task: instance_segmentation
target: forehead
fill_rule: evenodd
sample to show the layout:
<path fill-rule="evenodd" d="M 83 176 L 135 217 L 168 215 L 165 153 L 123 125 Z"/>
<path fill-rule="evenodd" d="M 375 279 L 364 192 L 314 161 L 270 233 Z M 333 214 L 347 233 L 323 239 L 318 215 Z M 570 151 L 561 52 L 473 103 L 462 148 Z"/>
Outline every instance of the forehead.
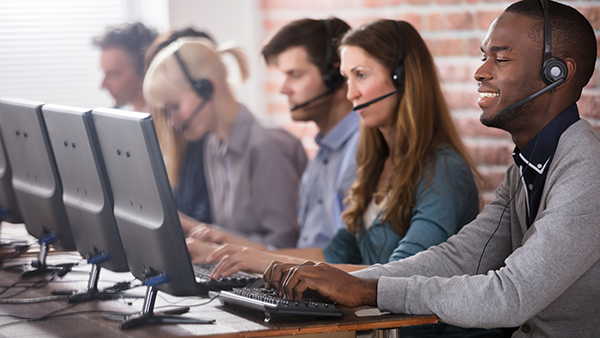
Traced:
<path fill-rule="evenodd" d="M 535 41 L 532 37 L 535 32 L 536 26 L 535 20 L 522 15 L 508 12 L 504 12 L 492 23 L 482 44 L 481 48 L 484 53 L 492 53 L 500 51 L 507 51 L 517 53 L 526 53 L 530 51 L 534 51 L 541 47 L 540 43 Z"/>
<path fill-rule="evenodd" d="M 295 46 L 289 48 L 282 52 L 276 57 L 274 66 L 275 65 L 280 71 L 284 72 L 295 69 L 308 67 L 312 65 L 312 66 L 317 67 L 309 61 L 308 54 L 304 46 Z"/>
<path fill-rule="evenodd" d="M 108 67 L 127 66 L 133 66 L 130 59 L 128 55 L 124 49 L 119 47 L 108 47 L 110 48 L 103 49 L 101 55 L 101 64 Z"/>
<path fill-rule="evenodd" d="M 344 46 L 341 51 L 341 68 L 346 72 L 350 71 L 356 67 L 364 67 L 371 68 L 377 66 L 383 66 L 376 59 L 366 52 L 363 48 L 356 46 Z"/>

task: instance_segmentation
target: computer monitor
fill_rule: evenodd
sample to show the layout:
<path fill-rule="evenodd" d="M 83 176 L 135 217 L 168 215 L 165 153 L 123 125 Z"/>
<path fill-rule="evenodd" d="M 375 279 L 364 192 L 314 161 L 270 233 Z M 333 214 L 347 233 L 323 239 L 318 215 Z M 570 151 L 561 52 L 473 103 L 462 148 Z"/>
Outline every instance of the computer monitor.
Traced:
<path fill-rule="evenodd" d="M 17 201 L 14 189 L 12 185 L 12 173 L 6 153 L 4 143 L 0 132 L 0 221 L 3 221 L 11 223 L 23 223 L 23 221 Z"/>
<path fill-rule="evenodd" d="M 63 192 L 62 197 L 78 252 L 93 265 L 87 292 L 75 295 L 68 300 L 72 301 L 85 299 L 108 298 L 119 295 L 98 292 L 97 286 L 100 268 L 104 268 L 117 272 L 124 272 L 129 270 L 114 216 L 112 196 L 90 109 L 46 104 L 41 108 L 62 184 Z"/>
<path fill-rule="evenodd" d="M 200 286 L 196 282 L 185 240 L 152 119 L 149 114 L 101 108 L 93 110 L 92 114 L 114 199 L 114 213 L 130 269 L 134 276 L 146 284 L 147 290 L 142 312 L 138 316 L 129 318 L 121 324 L 120 328 L 128 328 L 149 323 L 209 323 L 214 321 L 172 316 L 157 316 L 153 314 L 153 307 L 158 290 L 177 296 L 188 296 L 200 294 Z"/>
<path fill-rule="evenodd" d="M 34 263 L 37 272 L 46 272 L 54 270 L 46 265 L 46 257 L 49 244 L 67 250 L 75 250 L 75 244 L 62 198 L 62 186 L 50 144 L 41 110 L 42 103 L 16 99 L 0 98 L 0 130 L 2 134 L 12 173 L 12 183 L 17 201 L 27 230 L 30 234 L 38 239 L 40 243 L 39 261 Z"/>

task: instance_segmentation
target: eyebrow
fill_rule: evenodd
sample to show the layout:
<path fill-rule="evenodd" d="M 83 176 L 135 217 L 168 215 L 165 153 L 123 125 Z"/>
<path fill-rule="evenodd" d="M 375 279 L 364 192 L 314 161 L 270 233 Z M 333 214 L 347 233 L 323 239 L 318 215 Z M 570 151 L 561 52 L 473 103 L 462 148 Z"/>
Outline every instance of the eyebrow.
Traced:
<path fill-rule="evenodd" d="M 513 51 L 511 50 L 513 49 L 508 46 L 493 46 L 489 48 L 491 53 L 496 53 L 502 51 Z M 480 48 L 482 52 L 484 52 L 483 47 L 482 45 Z"/>

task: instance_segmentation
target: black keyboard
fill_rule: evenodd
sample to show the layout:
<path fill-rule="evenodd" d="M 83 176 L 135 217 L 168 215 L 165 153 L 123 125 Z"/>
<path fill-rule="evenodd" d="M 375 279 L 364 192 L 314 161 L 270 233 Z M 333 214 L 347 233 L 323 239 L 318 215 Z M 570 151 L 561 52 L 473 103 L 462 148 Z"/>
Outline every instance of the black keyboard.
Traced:
<path fill-rule="evenodd" d="M 276 294 L 275 290 L 268 290 L 264 288 L 236 288 L 231 291 L 209 292 L 210 297 L 218 296 L 223 303 L 228 303 L 240 305 L 249 308 L 257 310 L 264 311 L 267 317 L 264 321 L 269 321 L 270 317 L 295 315 L 319 317 L 327 316 L 330 317 L 340 317 L 344 314 L 332 304 L 325 303 L 310 299 L 305 299 L 298 301 L 293 301 L 284 299 Z"/>
<path fill-rule="evenodd" d="M 205 290 L 229 290 L 246 286 L 256 281 L 261 278 L 244 272 L 238 272 L 228 277 L 222 278 L 215 280 L 209 277 L 215 266 L 212 264 L 193 264 L 193 268 L 196 280 Z"/>

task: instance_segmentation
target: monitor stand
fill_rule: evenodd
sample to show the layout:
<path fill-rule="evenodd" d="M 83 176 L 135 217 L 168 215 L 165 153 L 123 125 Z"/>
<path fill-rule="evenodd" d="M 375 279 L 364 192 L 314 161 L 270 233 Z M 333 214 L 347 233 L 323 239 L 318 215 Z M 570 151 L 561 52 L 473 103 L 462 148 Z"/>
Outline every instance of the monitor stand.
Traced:
<path fill-rule="evenodd" d="M 52 274 L 54 273 L 61 277 L 68 273 L 75 264 L 71 264 L 47 265 L 46 260 L 50 244 L 58 239 L 54 233 L 50 233 L 39 240 L 40 250 L 38 256 L 38 261 L 31 263 L 33 269 L 26 270 L 19 275 L 20 278 L 24 278 L 42 275 Z"/>
<path fill-rule="evenodd" d="M 187 312 L 190 308 L 182 308 L 162 313 L 154 313 L 154 307 L 157 294 L 159 290 L 154 286 L 147 286 L 142 311 L 139 313 L 126 316 L 118 315 L 103 315 L 102 318 L 108 320 L 115 320 L 122 321 L 118 328 L 123 329 L 129 329 L 152 324 L 211 324 L 216 321 L 213 319 L 207 319 L 191 318 L 174 315 Z"/>
<path fill-rule="evenodd" d="M 99 291 L 98 288 L 99 277 L 101 268 L 99 264 L 107 260 L 106 255 L 103 253 L 90 258 L 87 262 L 91 264 L 91 270 L 89 276 L 87 291 L 78 293 L 70 292 L 72 291 L 62 292 L 53 292 L 53 294 L 66 294 L 70 296 L 66 299 L 68 303 L 74 303 L 92 300 L 107 300 L 124 298 L 131 298 L 131 296 L 126 296 L 119 293 L 119 288 L 114 288 L 114 292 L 103 291 Z"/>

